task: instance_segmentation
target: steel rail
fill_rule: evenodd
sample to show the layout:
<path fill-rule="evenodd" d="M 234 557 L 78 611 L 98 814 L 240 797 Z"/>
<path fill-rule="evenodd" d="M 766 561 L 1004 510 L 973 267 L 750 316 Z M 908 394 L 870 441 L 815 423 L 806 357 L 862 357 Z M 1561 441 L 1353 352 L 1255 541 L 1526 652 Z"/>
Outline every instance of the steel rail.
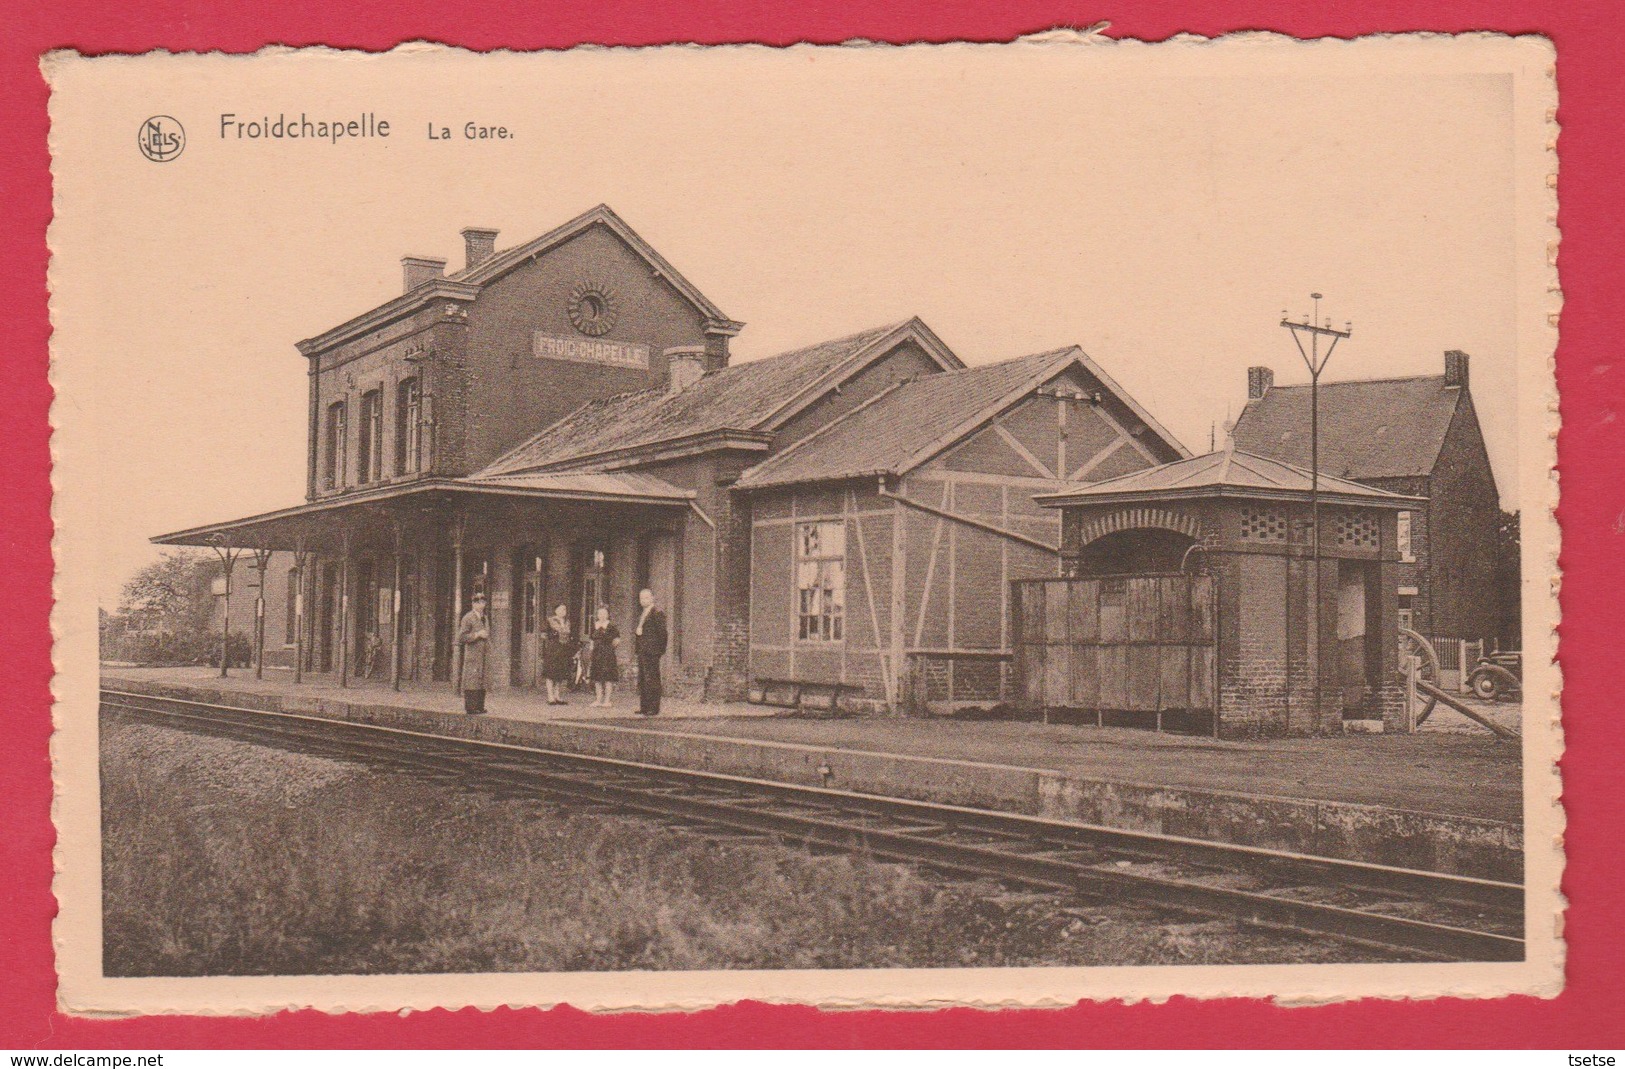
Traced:
<path fill-rule="evenodd" d="M 769 833 L 831 848 L 853 849 L 957 872 L 1002 878 L 1106 899 L 1209 916 L 1445 960 L 1523 960 L 1522 917 L 1522 890 L 1516 884 L 1000 813 L 963 807 L 682 769 L 282 711 L 263 710 L 107 688 L 102 691 L 103 705 L 160 718 L 244 730 L 256 738 L 300 742 L 346 755 L 359 752 L 386 762 L 435 771 L 476 786 L 490 782 L 527 791 L 542 789 L 620 808 L 757 834 Z M 1337 892 L 1449 905 L 1490 924 L 1444 923 L 1312 899 L 1327 888 Z M 1173 863 L 1221 874 L 1273 875 L 1277 886 L 1260 890 L 1218 886 L 1182 875 L 1137 871 Z"/>

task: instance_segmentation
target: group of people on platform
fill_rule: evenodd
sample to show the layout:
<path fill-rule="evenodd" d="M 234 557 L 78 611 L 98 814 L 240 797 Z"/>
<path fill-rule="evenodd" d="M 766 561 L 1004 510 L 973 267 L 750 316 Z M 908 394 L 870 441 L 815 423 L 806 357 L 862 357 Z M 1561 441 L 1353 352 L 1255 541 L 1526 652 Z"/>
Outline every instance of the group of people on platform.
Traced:
<path fill-rule="evenodd" d="M 585 642 L 577 641 L 565 605 L 559 604 L 548 618 L 541 644 L 541 669 L 548 705 L 565 705 L 567 689 L 575 682 L 590 681 L 595 689 L 591 708 L 611 708 L 615 684 L 620 681 L 620 630 L 611 622 L 608 607 L 598 606 Z M 633 649 L 638 664 L 639 714 L 647 716 L 659 715 L 662 695 L 661 663 L 668 641 L 666 618 L 650 589 L 639 593 L 640 613 L 634 630 Z M 469 612 L 461 620 L 457 639 L 461 652 L 459 685 L 468 715 L 484 715 L 489 662 L 490 628 L 484 593 L 475 593 Z"/>

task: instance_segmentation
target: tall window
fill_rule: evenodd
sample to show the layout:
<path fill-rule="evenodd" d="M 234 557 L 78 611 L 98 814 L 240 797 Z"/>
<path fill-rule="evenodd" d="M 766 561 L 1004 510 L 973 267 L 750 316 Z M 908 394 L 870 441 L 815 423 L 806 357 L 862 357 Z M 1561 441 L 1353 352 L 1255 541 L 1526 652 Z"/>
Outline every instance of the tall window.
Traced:
<path fill-rule="evenodd" d="M 397 388 L 395 441 L 396 445 L 395 470 L 397 474 L 408 474 L 418 472 L 421 467 L 422 401 L 420 379 L 413 377 L 401 381 Z"/>
<path fill-rule="evenodd" d="M 813 642 L 838 642 L 843 640 L 844 629 L 845 557 L 845 526 L 843 521 L 797 524 L 796 570 L 798 597 L 797 635 L 799 640 Z"/>
<path fill-rule="evenodd" d="M 1401 561 L 1415 562 L 1412 537 L 1412 513 L 1408 510 L 1399 512 L 1397 516 L 1397 546 Z"/>
<path fill-rule="evenodd" d="M 328 412 L 326 442 L 325 481 L 326 487 L 331 489 L 343 486 L 346 482 L 347 426 L 346 405 L 342 400 L 329 405 Z"/>
<path fill-rule="evenodd" d="M 298 624 L 298 604 L 300 573 L 298 567 L 291 567 L 287 574 L 287 585 L 285 611 L 284 644 L 290 646 L 295 643 Z"/>
<path fill-rule="evenodd" d="M 376 389 L 364 393 L 361 400 L 361 417 L 358 465 L 358 482 L 366 483 L 381 478 L 383 442 L 382 392 Z"/>

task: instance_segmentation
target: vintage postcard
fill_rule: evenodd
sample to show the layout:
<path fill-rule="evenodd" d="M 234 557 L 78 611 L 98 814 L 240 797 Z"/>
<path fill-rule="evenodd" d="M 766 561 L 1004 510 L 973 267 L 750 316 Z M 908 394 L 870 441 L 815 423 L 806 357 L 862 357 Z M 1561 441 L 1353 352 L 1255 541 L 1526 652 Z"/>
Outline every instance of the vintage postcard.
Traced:
<path fill-rule="evenodd" d="M 1439 35 L 1305 42 L 1265 34 L 1147 44 L 1067 32 L 1003 44 L 685 47 L 476 54 L 439 46 L 200 55 L 46 56 L 56 217 L 50 230 L 57 578 L 57 947 L 62 1007 L 83 1015 L 573 1005 L 587 1009 L 694 1009 L 745 998 L 826 1006 L 1055 1006 L 1082 1000 L 1246 995 L 1295 1002 L 1559 992 L 1563 967 L 1556 622 L 1554 52 L 1543 38 Z"/>

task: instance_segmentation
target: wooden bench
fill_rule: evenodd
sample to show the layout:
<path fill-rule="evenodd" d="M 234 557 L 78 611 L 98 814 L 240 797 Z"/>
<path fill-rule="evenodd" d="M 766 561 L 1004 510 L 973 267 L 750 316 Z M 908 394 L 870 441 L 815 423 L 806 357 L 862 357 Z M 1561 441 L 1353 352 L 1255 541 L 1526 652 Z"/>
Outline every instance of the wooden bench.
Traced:
<path fill-rule="evenodd" d="M 779 705 L 799 709 L 817 709 L 827 711 L 839 711 L 841 695 L 848 692 L 859 693 L 864 689 L 861 685 L 838 682 L 771 677 L 759 677 L 752 680 L 750 688 L 750 700 L 756 704 Z M 785 701 L 769 700 L 774 690 L 789 690 L 789 698 Z M 826 696 L 821 704 L 809 705 L 806 700 L 810 693 L 813 697 Z"/>

